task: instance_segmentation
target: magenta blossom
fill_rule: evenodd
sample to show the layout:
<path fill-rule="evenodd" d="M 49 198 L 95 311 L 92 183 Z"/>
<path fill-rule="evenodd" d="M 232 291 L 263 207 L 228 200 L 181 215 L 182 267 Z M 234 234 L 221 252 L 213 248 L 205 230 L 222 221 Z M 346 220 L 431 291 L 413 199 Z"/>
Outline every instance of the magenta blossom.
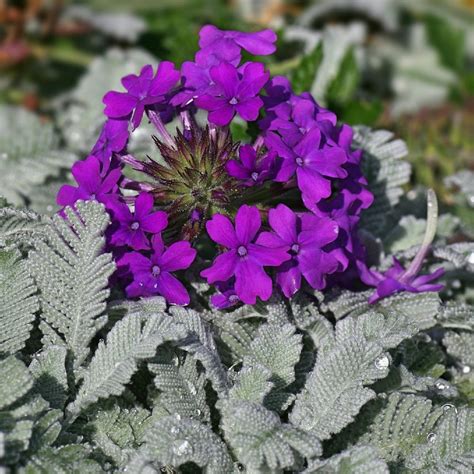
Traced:
<path fill-rule="evenodd" d="M 262 157 L 258 157 L 258 152 L 250 145 L 242 145 L 239 150 L 239 155 L 240 161 L 234 160 L 229 161 L 226 168 L 229 175 L 241 180 L 243 185 L 250 187 L 274 178 L 275 157 L 275 153 L 267 153 Z"/>
<path fill-rule="evenodd" d="M 92 155 L 82 161 L 77 161 L 72 167 L 72 173 L 78 185 L 77 187 L 69 185 L 63 185 L 60 189 L 56 199 L 59 206 L 70 206 L 79 200 L 96 200 L 107 205 L 116 199 L 118 188 L 117 184 L 121 176 L 121 169 L 111 169 L 105 177 L 101 171 L 101 165 L 99 161 L 96 157 Z"/>
<path fill-rule="evenodd" d="M 190 300 L 189 294 L 184 286 L 171 272 L 187 269 L 191 265 L 195 258 L 196 252 L 191 246 L 189 242 L 183 241 L 175 242 L 166 249 L 160 236 L 156 235 L 152 240 L 152 255 L 149 257 L 137 252 L 133 252 L 125 255 L 121 260 L 121 265 L 128 265 L 133 277 L 133 281 L 126 288 L 127 296 L 132 298 L 142 296 L 144 297 L 156 295 L 162 295 L 169 303 L 179 305 L 185 305 L 189 304 Z"/>
<path fill-rule="evenodd" d="M 216 61 L 224 61 L 239 64 L 241 49 L 243 49 L 254 55 L 268 55 L 274 53 L 276 49 L 275 43 L 277 38 L 276 34 L 271 30 L 267 29 L 262 31 L 249 33 L 229 30 L 220 30 L 216 27 L 212 25 L 207 25 L 200 29 L 199 37 L 200 35 L 199 45 L 201 49 L 196 55 L 196 59 L 201 60 L 210 56 L 214 57 Z"/>
<path fill-rule="evenodd" d="M 235 276 L 235 291 L 240 300 L 247 304 L 255 304 L 257 296 L 265 301 L 269 299 L 272 293 L 272 280 L 264 270 L 265 266 L 278 266 L 290 258 L 286 248 L 270 248 L 260 243 L 260 239 L 256 238 L 261 225 L 261 219 L 258 209 L 254 206 L 242 205 L 237 213 L 235 220 L 235 230 L 229 218 L 217 213 L 206 225 L 207 231 L 212 240 L 229 249 L 217 257 L 211 267 L 200 273 L 210 283 L 225 282 Z"/>
<path fill-rule="evenodd" d="M 373 304 L 382 299 L 399 292 L 405 291 L 413 293 L 428 292 L 436 292 L 443 289 L 445 285 L 439 284 L 433 284 L 432 282 L 441 277 L 444 273 L 444 269 L 440 268 L 431 274 L 418 276 L 417 274 L 409 274 L 397 259 L 393 258 L 393 266 L 386 271 L 382 273 L 373 269 L 369 269 L 362 264 L 360 270 L 360 275 L 363 282 L 368 285 L 376 288 L 375 292 L 369 297 L 369 303 Z"/>
<path fill-rule="evenodd" d="M 336 240 L 338 236 L 338 225 L 329 218 L 320 218 L 308 213 L 297 215 L 285 205 L 281 204 L 269 211 L 269 223 L 274 232 L 263 232 L 260 237 L 260 243 L 269 247 L 290 249 L 291 259 L 283 263 L 277 270 L 277 282 L 288 299 L 300 289 L 303 276 L 313 289 L 323 289 L 325 285 L 325 277 L 338 269 L 338 260 L 329 253 L 323 250 L 324 246 Z"/>
<path fill-rule="evenodd" d="M 258 95 L 260 91 L 267 81 L 269 77 L 269 73 L 264 70 L 263 64 L 259 63 L 249 63 L 238 69 L 234 66 L 228 63 L 223 63 L 210 69 L 210 75 L 215 85 L 208 88 L 205 94 L 199 97 L 195 100 L 196 106 L 209 111 L 209 121 L 219 126 L 223 126 L 228 125 L 236 114 L 237 114 L 247 121 L 253 121 L 257 119 L 263 103 L 262 99 Z"/>
<path fill-rule="evenodd" d="M 162 61 L 159 65 L 156 75 L 153 78 L 153 69 L 151 65 L 144 66 L 139 76 L 133 74 L 122 78 L 122 84 L 128 92 L 125 93 L 113 91 L 107 93 L 104 97 L 103 101 L 106 106 L 104 113 L 109 117 L 114 118 L 123 118 L 131 116 L 132 124 L 134 129 L 140 125 L 146 106 L 159 103 L 164 101 L 164 97 L 173 87 L 177 83 L 180 74 L 174 67 L 173 63 L 166 61 Z"/>
<path fill-rule="evenodd" d="M 135 199 L 135 208 L 133 214 L 130 210 L 127 204 L 118 202 L 112 205 L 111 208 L 114 223 L 118 224 L 118 228 L 113 233 L 110 241 L 114 245 L 120 246 L 127 245 L 136 250 L 150 249 L 149 241 L 146 234 L 157 234 L 166 228 L 168 224 L 168 220 L 166 212 L 162 211 L 151 212 L 154 204 L 154 199 L 149 193 L 142 193 Z"/>
<path fill-rule="evenodd" d="M 272 151 L 276 152 L 281 159 L 281 164 L 274 181 L 287 182 L 295 173 L 298 186 L 302 193 L 304 204 L 309 208 L 324 198 L 328 198 L 331 194 L 331 178 L 346 178 L 347 172 L 341 165 L 347 161 L 347 156 L 344 150 L 338 147 L 329 147 L 319 148 L 321 137 L 321 132 L 318 128 L 314 128 L 304 136 L 300 142 L 293 147 L 288 146 L 281 137 L 272 131 L 268 133 L 265 140 L 267 147 Z"/>
<path fill-rule="evenodd" d="M 219 292 L 211 296 L 210 300 L 212 305 L 217 309 L 225 309 L 230 308 L 235 306 L 241 302 L 234 288 L 232 283 L 227 283 L 225 284 L 218 284 L 216 285 L 219 291 Z"/>
<path fill-rule="evenodd" d="M 122 151 L 124 149 L 129 137 L 128 128 L 128 122 L 124 120 L 108 119 L 103 127 L 100 135 L 93 149 L 92 149 L 91 154 L 98 158 L 102 165 L 102 173 L 106 173 L 109 168 L 111 158 L 114 153 Z"/>
<path fill-rule="evenodd" d="M 376 287 L 376 291 L 369 299 L 369 303 L 375 303 L 381 299 L 402 291 L 414 293 L 440 291 L 445 287 L 440 284 L 433 284 L 432 282 L 444 274 L 444 269 L 440 268 L 431 274 L 425 275 L 419 275 L 425 258 L 430 248 L 430 246 L 436 234 L 438 215 L 438 204 L 436 195 L 433 190 L 429 189 L 427 195 L 427 224 L 423 241 L 415 257 L 406 270 L 397 259 L 393 258 L 393 266 L 383 273 L 367 268 L 364 262 L 360 261 L 358 263 L 361 280 L 365 283 L 370 286 Z"/>

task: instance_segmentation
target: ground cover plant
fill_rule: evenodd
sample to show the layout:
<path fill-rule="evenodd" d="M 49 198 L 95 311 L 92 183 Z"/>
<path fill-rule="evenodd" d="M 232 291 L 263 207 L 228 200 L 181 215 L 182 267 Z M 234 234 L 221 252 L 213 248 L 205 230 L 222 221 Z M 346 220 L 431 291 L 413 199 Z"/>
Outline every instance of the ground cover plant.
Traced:
<path fill-rule="evenodd" d="M 141 52 L 112 52 L 95 62 L 76 90 L 61 101 L 56 127 L 14 106 L 0 109 L 1 178 L 0 233 L 0 469 L 15 472 L 472 472 L 474 454 L 472 397 L 473 295 L 474 245 L 470 241 L 470 225 L 444 209 L 431 189 L 409 188 L 411 169 L 406 144 L 389 131 L 346 125 L 304 91 L 305 74 L 293 71 L 288 77 L 271 74 L 264 62 L 275 53 L 277 36 L 272 30 L 247 33 L 206 25 L 200 32 L 198 53 L 180 65 L 152 59 Z M 460 189 L 459 199 L 470 199 L 469 178 L 459 173 L 446 184 Z M 96 81 L 115 71 L 118 78 L 103 98 Z"/>

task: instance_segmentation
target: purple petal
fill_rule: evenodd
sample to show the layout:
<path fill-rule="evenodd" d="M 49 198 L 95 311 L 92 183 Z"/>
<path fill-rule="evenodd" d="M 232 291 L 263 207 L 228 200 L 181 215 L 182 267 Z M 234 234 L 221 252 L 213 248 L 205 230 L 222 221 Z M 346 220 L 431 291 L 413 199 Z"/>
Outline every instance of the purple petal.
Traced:
<path fill-rule="evenodd" d="M 214 261 L 212 266 L 204 270 L 200 274 L 201 276 L 207 279 L 208 283 L 223 282 L 228 280 L 234 275 L 236 267 L 239 261 L 239 260 L 235 251 L 230 251 L 222 254 L 216 257 Z"/>
<path fill-rule="evenodd" d="M 98 159 L 93 156 L 90 156 L 82 161 L 77 161 L 72 167 L 71 171 L 77 183 L 90 194 L 97 193 L 101 185 L 100 168 L 100 163 Z"/>
<path fill-rule="evenodd" d="M 107 116 L 113 118 L 119 118 L 127 116 L 132 112 L 136 105 L 137 105 L 138 101 L 135 97 L 131 96 L 127 93 L 122 93 L 114 91 L 110 91 L 104 96 L 103 101 L 106 106 L 104 113 Z"/>
<path fill-rule="evenodd" d="M 279 267 L 277 275 L 277 282 L 286 297 L 290 298 L 300 289 L 301 285 L 301 272 L 295 259 L 293 259 L 284 263 Z"/>
<path fill-rule="evenodd" d="M 284 204 L 279 204 L 276 208 L 269 211 L 269 223 L 271 227 L 281 238 L 287 245 L 291 245 L 297 242 L 296 214 Z"/>
<path fill-rule="evenodd" d="M 59 190 L 56 199 L 57 204 L 61 206 L 70 206 L 76 202 L 76 199 L 75 199 L 77 188 L 70 185 L 63 185 Z"/>
<path fill-rule="evenodd" d="M 245 180 L 250 178 L 251 176 L 251 172 L 245 167 L 240 163 L 235 160 L 231 160 L 226 164 L 226 169 L 229 175 L 233 177 L 241 180 Z"/>
<path fill-rule="evenodd" d="M 230 104 L 225 107 L 209 112 L 208 119 L 213 124 L 220 126 L 225 126 L 229 124 L 232 120 L 235 114 L 234 109 Z"/>
<path fill-rule="evenodd" d="M 298 156 L 302 158 L 306 157 L 316 149 L 319 147 L 321 136 L 321 131 L 317 128 L 313 128 L 312 130 L 304 135 L 302 139 L 296 146 L 294 149 L 294 153 Z"/>
<path fill-rule="evenodd" d="M 287 251 L 289 250 L 288 246 L 276 248 L 271 248 L 265 247 L 261 245 L 249 243 L 247 248 L 250 259 L 262 266 L 278 266 L 291 258 Z"/>
<path fill-rule="evenodd" d="M 299 266 L 303 275 L 313 289 L 323 289 L 326 283 L 325 279 L 326 275 L 333 273 L 338 269 L 339 265 L 338 261 L 331 255 L 316 248 L 314 250 L 306 249 L 299 254 L 298 257 Z"/>
<path fill-rule="evenodd" d="M 237 85 L 239 84 L 239 80 L 238 73 L 237 69 L 229 63 L 223 62 L 219 66 L 215 66 L 210 69 L 210 75 L 213 81 L 222 88 L 225 96 L 230 99 L 236 96 Z"/>
<path fill-rule="evenodd" d="M 215 214 L 213 218 L 206 223 L 206 229 L 209 235 L 213 241 L 228 248 L 236 248 L 239 244 L 234 228 L 229 218 L 225 216 L 220 214 Z"/>
<path fill-rule="evenodd" d="M 304 200 L 308 201 L 312 205 L 324 198 L 328 198 L 331 194 L 331 182 L 327 179 L 323 178 L 319 173 L 307 168 L 308 167 L 303 166 L 296 169 L 298 187 L 302 191 Z"/>
<path fill-rule="evenodd" d="M 190 302 L 190 298 L 188 293 L 186 289 L 182 283 L 169 273 L 163 272 L 157 277 L 155 285 L 157 290 L 169 303 L 177 305 L 188 305 Z"/>
<path fill-rule="evenodd" d="M 174 243 L 166 250 L 164 252 L 160 258 L 160 267 L 165 271 L 171 272 L 188 268 L 194 260 L 196 256 L 196 250 L 192 248 L 189 242 L 185 241 L 180 241 L 175 243 Z"/>
<path fill-rule="evenodd" d="M 340 148 L 326 148 L 322 150 L 317 150 L 310 153 L 305 160 L 306 165 L 320 174 L 324 176 L 339 178 L 343 178 L 347 177 L 347 171 L 340 166 L 347 161 L 347 154 Z"/>
<path fill-rule="evenodd" d="M 135 209 L 134 213 L 138 221 L 142 219 L 141 218 L 145 217 L 151 210 L 153 208 L 154 202 L 153 196 L 151 194 L 142 192 L 137 197 L 135 201 Z"/>
<path fill-rule="evenodd" d="M 254 97 L 238 103 L 235 107 L 238 113 L 244 120 L 249 121 L 254 121 L 258 118 L 260 110 L 263 105 L 263 100 L 259 97 Z"/>
<path fill-rule="evenodd" d="M 157 211 L 152 213 L 145 217 L 141 218 L 140 223 L 141 228 L 146 232 L 152 233 L 154 234 L 158 233 L 162 231 L 167 227 L 168 223 L 168 217 L 165 211 Z"/>
<path fill-rule="evenodd" d="M 268 55 L 273 54 L 276 50 L 275 43 L 277 39 L 275 32 L 269 29 L 268 29 L 253 33 L 239 33 L 236 39 L 237 44 L 238 44 L 247 51 L 255 55 Z"/>
<path fill-rule="evenodd" d="M 261 218 L 257 207 L 254 206 L 242 205 L 237 212 L 235 219 L 235 231 L 239 244 L 246 245 L 250 243 L 255 237 L 261 226 Z"/>
<path fill-rule="evenodd" d="M 150 244 L 149 241 L 142 230 L 138 230 L 134 231 L 129 231 L 129 241 L 125 243 L 127 243 L 131 247 L 136 250 L 145 250 L 150 248 Z"/>
<path fill-rule="evenodd" d="M 235 287 L 236 292 L 240 299 L 246 304 L 256 304 L 256 298 L 259 297 L 264 301 L 268 300 L 272 293 L 272 280 L 265 272 L 261 266 L 257 265 L 250 260 L 241 260 L 238 265 L 235 271 L 236 282 Z"/>
<path fill-rule="evenodd" d="M 173 63 L 169 61 L 162 61 L 158 67 L 157 73 L 150 86 L 149 93 L 152 96 L 158 96 L 163 95 L 169 92 L 174 85 L 178 82 L 180 74 L 175 68 Z"/>

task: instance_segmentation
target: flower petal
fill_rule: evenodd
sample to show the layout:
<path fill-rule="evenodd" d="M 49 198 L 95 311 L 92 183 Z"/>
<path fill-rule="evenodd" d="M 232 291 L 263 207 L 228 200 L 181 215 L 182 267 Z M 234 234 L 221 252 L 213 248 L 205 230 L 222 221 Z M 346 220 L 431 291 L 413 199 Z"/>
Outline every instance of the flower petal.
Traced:
<path fill-rule="evenodd" d="M 234 248 L 239 245 L 234 228 L 229 218 L 225 216 L 220 214 L 215 214 L 206 224 L 206 229 L 209 235 L 213 241 L 228 248 Z"/>
<path fill-rule="evenodd" d="M 105 115 L 112 118 L 119 118 L 127 116 L 131 113 L 136 106 L 138 102 L 136 98 L 132 96 L 127 93 L 122 93 L 114 91 L 110 91 L 104 96 L 103 101 L 106 106 L 104 112 Z"/>
<path fill-rule="evenodd" d="M 177 305 L 188 305 L 190 302 L 190 298 L 188 293 L 186 289 L 183 284 L 172 275 L 167 272 L 162 272 L 156 280 L 155 286 L 157 290 L 169 303 Z"/>
<path fill-rule="evenodd" d="M 167 249 L 164 252 L 160 258 L 160 267 L 165 271 L 171 272 L 188 268 L 194 260 L 196 256 L 196 250 L 192 248 L 189 242 L 185 241 L 180 241 L 175 243 L 174 243 Z"/>
<path fill-rule="evenodd" d="M 297 242 L 297 230 L 296 225 L 297 221 L 296 214 L 284 204 L 279 204 L 277 207 L 269 211 L 269 223 L 271 227 L 281 238 L 284 241 L 289 245 L 291 245 Z"/>
<path fill-rule="evenodd" d="M 257 207 L 255 206 L 242 205 L 237 212 L 235 219 L 235 230 L 238 242 L 243 245 L 249 244 L 255 237 L 261 226 L 261 218 Z"/>
<path fill-rule="evenodd" d="M 277 278 L 277 282 L 286 297 L 290 298 L 300 289 L 301 285 L 301 272 L 295 259 L 292 259 L 288 261 L 283 263 L 278 269 Z"/>
<path fill-rule="evenodd" d="M 256 304 L 256 298 L 259 297 L 264 301 L 268 300 L 272 293 L 272 280 L 265 272 L 261 266 L 255 264 L 249 259 L 240 261 L 235 271 L 236 282 L 235 283 L 235 289 L 238 296 L 245 304 Z"/>
<path fill-rule="evenodd" d="M 228 251 L 216 257 L 214 261 L 212 266 L 202 271 L 200 274 L 202 277 L 207 279 L 208 283 L 223 282 L 227 281 L 234 275 L 236 267 L 239 261 L 239 260 L 235 251 Z"/>
<path fill-rule="evenodd" d="M 152 233 L 154 234 L 158 233 L 162 231 L 167 227 L 168 223 L 168 217 L 166 212 L 162 211 L 157 211 L 152 213 L 147 216 L 143 217 L 140 222 L 141 228 L 146 232 Z"/>

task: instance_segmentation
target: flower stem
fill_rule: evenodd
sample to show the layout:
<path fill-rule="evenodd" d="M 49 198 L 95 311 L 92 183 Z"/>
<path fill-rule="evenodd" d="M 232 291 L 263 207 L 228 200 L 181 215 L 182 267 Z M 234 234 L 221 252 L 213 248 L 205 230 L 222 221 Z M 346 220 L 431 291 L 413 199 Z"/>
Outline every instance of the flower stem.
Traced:
<path fill-rule="evenodd" d="M 419 250 L 415 257 L 408 268 L 401 277 L 403 279 L 409 278 L 415 276 L 420 270 L 427 253 L 428 253 L 430 246 L 433 241 L 436 234 L 438 219 L 438 203 L 436 195 L 433 189 L 429 189 L 427 192 L 427 224 L 423 241 Z"/>

